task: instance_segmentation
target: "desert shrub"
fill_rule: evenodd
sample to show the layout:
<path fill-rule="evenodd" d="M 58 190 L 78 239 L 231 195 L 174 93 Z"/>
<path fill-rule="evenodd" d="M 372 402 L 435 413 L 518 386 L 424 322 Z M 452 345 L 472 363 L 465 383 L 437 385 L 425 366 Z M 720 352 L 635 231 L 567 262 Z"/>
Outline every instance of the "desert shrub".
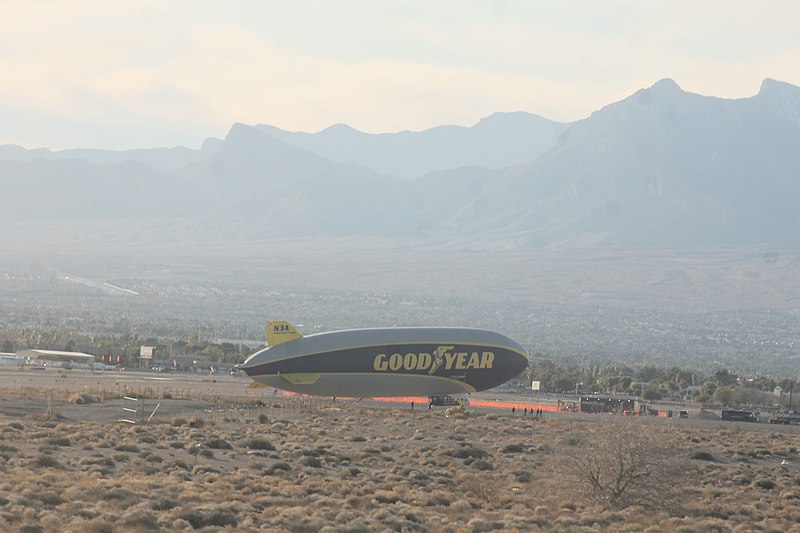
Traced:
<path fill-rule="evenodd" d="M 483 449 L 471 446 L 465 446 L 463 447 L 454 449 L 447 452 L 447 455 L 451 456 L 451 457 L 464 459 L 469 458 L 473 458 L 477 459 L 485 457 L 490 454 Z"/>
<path fill-rule="evenodd" d="M 71 445 L 70 440 L 65 437 L 53 437 L 48 440 L 48 444 L 55 446 L 67 447 Z"/>
<path fill-rule="evenodd" d="M 0 453 L 11 453 L 19 451 L 13 446 L 0 443 Z"/>
<path fill-rule="evenodd" d="M 477 460 L 471 465 L 473 466 L 477 469 L 483 471 L 489 471 L 494 470 L 494 466 L 490 463 L 486 461 L 482 460 Z"/>
<path fill-rule="evenodd" d="M 59 505 L 65 501 L 62 497 L 57 494 L 53 492 L 45 492 L 38 495 L 38 499 L 45 505 L 51 506 L 55 506 Z"/>
<path fill-rule="evenodd" d="M 200 455 L 206 458 L 214 458 L 213 450 L 206 448 L 204 448 L 199 450 L 199 455 Z"/>
<path fill-rule="evenodd" d="M 219 474 L 220 470 L 211 466 L 206 465 L 194 466 L 191 473 L 196 474 L 202 474 L 206 473 L 215 474 Z"/>
<path fill-rule="evenodd" d="M 716 460 L 712 454 L 708 452 L 696 452 L 690 455 L 691 460 L 692 459 L 706 461 L 716 461 Z"/>
<path fill-rule="evenodd" d="M 138 437 L 138 441 L 142 443 L 149 444 L 155 444 L 157 439 L 153 436 L 148 434 L 143 434 Z"/>
<path fill-rule="evenodd" d="M 500 480 L 481 474 L 471 474 L 463 476 L 459 480 L 459 488 L 463 494 L 473 496 L 483 503 L 492 506 L 496 506 L 500 504 L 503 494 L 507 488 L 505 480 Z"/>
<path fill-rule="evenodd" d="M 188 465 L 183 461 L 181 460 L 175 460 L 170 463 L 171 467 L 188 471 L 189 469 Z"/>
<path fill-rule="evenodd" d="M 124 443 L 126 444 L 121 444 L 114 447 L 114 450 L 122 452 L 138 453 L 142 450 L 136 445 L 131 443 Z"/>
<path fill-rule="evenodd" d="M 435 490 L 428 494 L 426 499 L 425 505 L 430 506 L 448 506 L 452 503 L 453 499 L 453 495 L 447 491 L 439 490 Z"/>
<path fill-rule="evenodd" d="M 201 428 L 205 426 L 205 421 L 201 418 L 197 417 L 193 417 L 188 423 L 190 427 L 195 428 Z"/>
<path fill-rule="evenodd" d="M 367 440 L 366 437 L 365 437 L 361 435 L 356 435 L 352 437 L 351 441 L 354 442 L 364 442 Z"/>
<path fill-rule="evenodd" d="M 380 503 L 396 503 L 401 500 L 401 496 L 394 492 L 383 490 L 379 490 L 373 495 L 374 500 Z"/>
<path fill-rule="evenodd" d="M 156 531 L 160 529 L 157 518 L 151 513 L 145 510 L 134 510 L 122 517 L 121 524 L 125 530 L 132 530 L 142 529 L 148 531 Z"/>
<path fill-rule="evenodd" d="M 95 518 L 86 524 L 82 529 L 82 533 L 115 533 L 117 530 L 117 526 L 113 523 L 105 519 L 101 518 Z"/>
<path fill-rule="evenodd" d="M 261 450 L 274 451 L 276 450 L 275 446 L 270 442 L 265 439 L 259 438 L 252 438 L 244 441 L 243 446 L 249 449 Z"/>
<path fill-rule="evenodd" d="M 469 531 L 477 533 L 485 533 L 485 532 L 501 530 L 505 529 L 505 522 L 501 521 L 491 521 L 478 517 L 471 519 L 467 524 L 467 527 Z"/>
<path fill-rule="evenodd" d="M 217 449 L 224 449 L 229 450 L 233 447 L 225 440 L 219 437 L 211 437 L 205 444 L 208 448 Z"/>
<path fill-rule="evenodd" d="M 265 424 L 269 422 L 269 418 L 265 413 L 264 415 L 263 413 L 259 415 L 258 419 L 261 424 Z"/>
<path fill-rule="evenodd" d="M 127 502 L 127 504 L 132 505 L 140 500 L 140 496 L 128 489 L 120 487 L 115 487 L 105 491 L 103 494 L 103 500 L 117 500 L 123 502 Z"/>
<path fill-rule="evenodd" d="M 91 466 L 100 466 L 110 468 L 115 468 L 115 463 L 112 458 L 104 457 L 98 458 L 87 458 L 81 461 L 81 464 Z"/>
<path fill-rule="evenodd" d="M 172 426 L 183 426 L 188 424 L 188 422 L 185 418 L 181 417 L 173 417 L 170 422 Z"/>
<path fill-rule="evenodd" d="M 515 444 L 509 444 L 505 446 L 501 449 L 501 452 L 506 453 L 520 453 L 525 451 L 526 447 L 522 444 L 517 443 Z"/>
<path fill-rule="evenodd" d="M 284 462 L 277 462 L 269 467 L 266 472 L 268 474 L 273 474 L 277 472 L 284 471 L 291 471 L 291 464 Z"/>
<path fill-rule="evenodd" d="M 170 499 L 162 499 L 152 502 L 151 508 L 156 511 L 166 511 L 174 508 L 177 504 L 176 500 Z"/>
<path fill-rule="evenodd" d="M 37 468 L 46 468 L 63 469 L 64 467 L 54 456 L 42 454 L 35 459 L 32 463 L 33 466 Z"/>
<path fill-rule="evenodd" d="M 88 394 L 84 393 L 75 393 L 68 398 L 68 402 L 78 405 L 82 405 L 96 402 L 96 398 Z"/>
<path fill-rule="evenodd" d="M 771 490 L 775 488 L 776 484 L 772 479 L 763 478 L 756 480 L 755 485 L 756 487 L 761 488 L 767 490 Z"/>
<path fill-rule="evenodd" d="M 170 447 L 174 449 L 183 449 L 185 446 L 183 442 L 175 441 L 169 444 Z"/>
<path fill-rule="evenodd" d="M 307 449 L 300 452 L 302 456 L 307 457 L 321 457 L 326 455 L 329 453 L 328 450 L 321 448 L 314 449 Z"/>
<path fill-rule="evenodd" d="M 311 467 L 316 468 L 321 468 L 322 464 L 321 460 L 317 457 L 310 456 L 306 456 L 301 459 L 301 464 Z"/>
<path fill-rule="evenodd" d="M 513 474 L 516 480 L 521 483 L 529 483 L 532 479 L 532 474 L 528 471 L 514 471 Z"/>
<path fill-rule="evenodd" d="M 233 511 L 220 509 L 207 510 L 199 509 L 190 509 L 179 514 L 179 518 L 186 520 L 194 529 L 198 529 L 210 526 L 224 527 L 229 526 L 236 527 L 238 523 L 236 516 Z"/>

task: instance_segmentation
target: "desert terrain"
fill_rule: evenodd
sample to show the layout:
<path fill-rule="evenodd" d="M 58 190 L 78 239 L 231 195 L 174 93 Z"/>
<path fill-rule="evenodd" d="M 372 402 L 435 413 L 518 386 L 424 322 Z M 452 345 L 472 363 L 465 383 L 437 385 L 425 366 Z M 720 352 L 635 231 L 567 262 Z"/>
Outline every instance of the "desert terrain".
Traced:
<path fill-rule="evenodd" d="M 539 418 L 502 409 L 473 408 L 463 413 L 411 404 L 285 397 L 269 389 L 247 389 L 243 380 L 231 378 L 159 378 L 135 373 L 97 376 L 62 373 L 51 369 L 44 372 L 0 371 L 0 532 L 220 531 L 365 532 L 376 531 L 647 531 L 651 532 L 800 531 L 800 436 L 795 427 L 656 418 L 546 412 Z"/>

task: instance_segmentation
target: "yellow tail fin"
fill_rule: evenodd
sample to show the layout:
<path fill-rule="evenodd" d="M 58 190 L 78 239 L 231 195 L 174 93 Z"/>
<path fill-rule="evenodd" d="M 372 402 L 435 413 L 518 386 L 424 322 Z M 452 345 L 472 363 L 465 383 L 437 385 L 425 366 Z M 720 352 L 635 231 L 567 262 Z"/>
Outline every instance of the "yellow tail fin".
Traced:
<path fill-rule="evenodd" d="M 269 346 L 274 346 L 302 338 L 302 334 L 297 331 L 292 325 L 285 321 L 269 321 L 266 326 L 267 344 Z"/>

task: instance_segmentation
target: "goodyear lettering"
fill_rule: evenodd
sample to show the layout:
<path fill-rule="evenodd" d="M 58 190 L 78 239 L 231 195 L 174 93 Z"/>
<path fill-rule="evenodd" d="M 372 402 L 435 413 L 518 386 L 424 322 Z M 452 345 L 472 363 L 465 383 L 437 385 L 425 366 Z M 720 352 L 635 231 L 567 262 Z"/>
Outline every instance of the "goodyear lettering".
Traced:
<path fill-rule="evenodd" d="M 394 353 L 390 354 L 382 353 L 377 354 L 373 361 L 373 367 L 375 371 L 382 372 L 390 371 L 394 372 L 401 371 L 425 371 L 432 376 L 442 366 L 447 370 L 488 369 L 493 368 L 495 355 L 492 351 L 476 352 L 453 352 L 454 346 L 440 346 L 432 354 L 423 352 L 417 353 Z"/>
<path fill-rule="evenodd" d="M 427 353 L 420 353 L 418 356 L 418 361 L 417 365 L 416 370 L 423 370 L 428 369 L 432 366 L 432 361 L 431 354 Z"/>

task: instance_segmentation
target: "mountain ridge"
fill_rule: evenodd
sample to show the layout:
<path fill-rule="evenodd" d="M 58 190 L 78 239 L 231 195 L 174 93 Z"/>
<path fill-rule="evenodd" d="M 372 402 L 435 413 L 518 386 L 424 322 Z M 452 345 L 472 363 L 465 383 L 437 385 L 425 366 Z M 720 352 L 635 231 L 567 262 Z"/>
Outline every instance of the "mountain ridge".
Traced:
<path fill-rule="evenodd" d="M 251 241 L 297 237 L 367 237 L 415 239 L 420 246 L 436 245 L 490 249 L 599 246 L 664 247 L 769 244 L 800 245 L 800 177 L 800 87 L 766 78 L 755 96 L 728 100 L 684 91 L 673 79 L 665 78 L 597 110 L 585 118 L 565 126 L 529 113 L 494 113 L 470 127 L 442 126 L 422 131 L 370 135 L 345 125 L 333 125 L 315 134 L 283 131 L 273 126 L 234 124 L 224 139 L 208 139 L 200 150 L 123 151 L 119 152 L 26 150 L 12 145 L 0 146 L 0 183 L 10 206 L 0 214 L 0 220 L 87 220 L 107 218 L 126 220 L 171 219 L 194 239 Z M 497 169 L 474 161 L 488 151 L 511 163 Z M 146 241 L 161 238 L 143 231 L 131 232 Z M 414 165 L 393 168 L 390 163 L 412 159 Z M 435 168 L 444 161 L 452 161 L 453 167 Z"/>

